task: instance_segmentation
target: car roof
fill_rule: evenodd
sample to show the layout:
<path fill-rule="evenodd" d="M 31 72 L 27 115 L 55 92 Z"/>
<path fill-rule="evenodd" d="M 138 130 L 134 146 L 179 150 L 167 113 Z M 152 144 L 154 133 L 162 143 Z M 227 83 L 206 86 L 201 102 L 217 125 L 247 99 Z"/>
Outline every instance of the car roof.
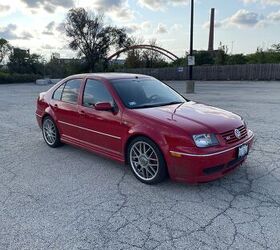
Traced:
<path fill-rule="evenodd" d="M 150 76 L 140 74 L 124 73 L 83 73 L 85 74 L 80 74 L 69 76 L 69 78 L 75 78 L 79 77 L 86 78 L 84 77 L 91 78 L 89 77 L 110 80 L 125 79 L 142 78 L 150 78 Z"/>

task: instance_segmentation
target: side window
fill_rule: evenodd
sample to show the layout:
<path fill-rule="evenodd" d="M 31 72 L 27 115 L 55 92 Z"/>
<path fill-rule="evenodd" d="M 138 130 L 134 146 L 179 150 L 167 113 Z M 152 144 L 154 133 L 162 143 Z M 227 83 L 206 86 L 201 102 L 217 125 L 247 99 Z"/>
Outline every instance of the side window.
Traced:
<path fill-rule="evenodd" d="M 57 88 L 53 94 L 53 99 L 57 100 L 61 100 L 61 97 L 63 89 L 65 85 L 66 84 L 62 84 L 59 88 Z"/>
<path fill-rule="evenodd" d="M 74 79 L 72 80 L 68 80 L 70 81 L 66 82 L 62 95 L 61 100 L 65 102 L 76 104 L 78 100 L 79 91 L 81 82 L 81 79 Z"/>
<path fill-rule="evenodd" d="M 87 107 L 90 107 L 94 105 L 99 102 L 108 102 L 112 104 L 113 106 L 113 99 L 111 95 L 104 84 L 103 83 L 96 80 L 88 79 L 85 86 L 83 98 L 83 105 Z"/>

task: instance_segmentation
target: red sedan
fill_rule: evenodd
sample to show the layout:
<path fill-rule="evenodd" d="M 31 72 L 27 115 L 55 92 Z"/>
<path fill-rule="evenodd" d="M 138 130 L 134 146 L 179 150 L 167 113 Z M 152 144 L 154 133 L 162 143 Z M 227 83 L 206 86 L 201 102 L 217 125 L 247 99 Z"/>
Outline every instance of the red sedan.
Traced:
<path fill-rule="evenodd" d="M 191 183 L 205 182 L 217 179 L 230 172 L 244 162 L 252 145 L 254 136 L 252 131 L 248 129 L 243 119 L 238 115 L 221 109 L 187 100 L 168 86 L 152 77 L 142 75 L 106 73 L 102 74 L 86 74 L 71 76 L 61 81 L 46 92 L 42 93 L 38 96 L 36 115 L 38 123 L 41 128 L 45 142 L 51 147 L 59 147 L 63 142 L 80 147 L 130 165 L 133 173 L 140 181 L 149 184 L 154 184 L 162 181 L 168 176 L 173 180 Z"/>

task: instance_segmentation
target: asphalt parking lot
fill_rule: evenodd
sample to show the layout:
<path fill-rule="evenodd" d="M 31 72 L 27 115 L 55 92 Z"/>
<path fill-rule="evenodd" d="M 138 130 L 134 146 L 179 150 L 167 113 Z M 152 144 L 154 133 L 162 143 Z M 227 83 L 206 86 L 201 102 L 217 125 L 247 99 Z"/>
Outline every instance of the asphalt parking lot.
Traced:
<path fill-rule="evenodd" d="M 156 186 L 145 185 L 136 180 L 127 167 L 83 150 L 66 145 L 58 149 L 51 149 L 44 142 L 35 119 L 35 100 L 39 92 L 43 91 L 50 86 L 37 86 L 33 84 L 24 84 L 0 85 L 0 249 L 187 249 L 280 249 L 280 243 L 280 111 L 280 82 L 250 82 L 245 83 L 197 83 L 196 94 L 187 95 L 191 99 L 220 107 L 241 114 L 248 122 L 249 126 L 256 134 L 255 146 L 251 152 L 246 163 L 234 172 L 223 179 L 210 183 L 195 186 L 168 181 Z M 183 83 L 177 83 L 172 85 L 181 91 L 185 90 Z"/>

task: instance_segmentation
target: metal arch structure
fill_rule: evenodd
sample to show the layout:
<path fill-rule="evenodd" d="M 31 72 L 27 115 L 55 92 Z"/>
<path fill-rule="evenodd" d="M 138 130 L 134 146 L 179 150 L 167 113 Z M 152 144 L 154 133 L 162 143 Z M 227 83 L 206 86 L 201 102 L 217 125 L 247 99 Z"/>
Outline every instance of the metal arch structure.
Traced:
<path fill-rule="evenodd" d="M 131 50 L 141 49 L 145 49 L 154 51 L 159 53 L 168 58 L 172 61 L 175 61 L 180 58 L 176 56 L 176 55 L 169 51 L 160 47 L 152 45 L 142 44 L 144 45 L 135 45 L 127 47 L 116 52 L 107 58 L 108 61 L 112 60 L 113 58 L 118 56 L 122 53 L 124 53 Z"/>

